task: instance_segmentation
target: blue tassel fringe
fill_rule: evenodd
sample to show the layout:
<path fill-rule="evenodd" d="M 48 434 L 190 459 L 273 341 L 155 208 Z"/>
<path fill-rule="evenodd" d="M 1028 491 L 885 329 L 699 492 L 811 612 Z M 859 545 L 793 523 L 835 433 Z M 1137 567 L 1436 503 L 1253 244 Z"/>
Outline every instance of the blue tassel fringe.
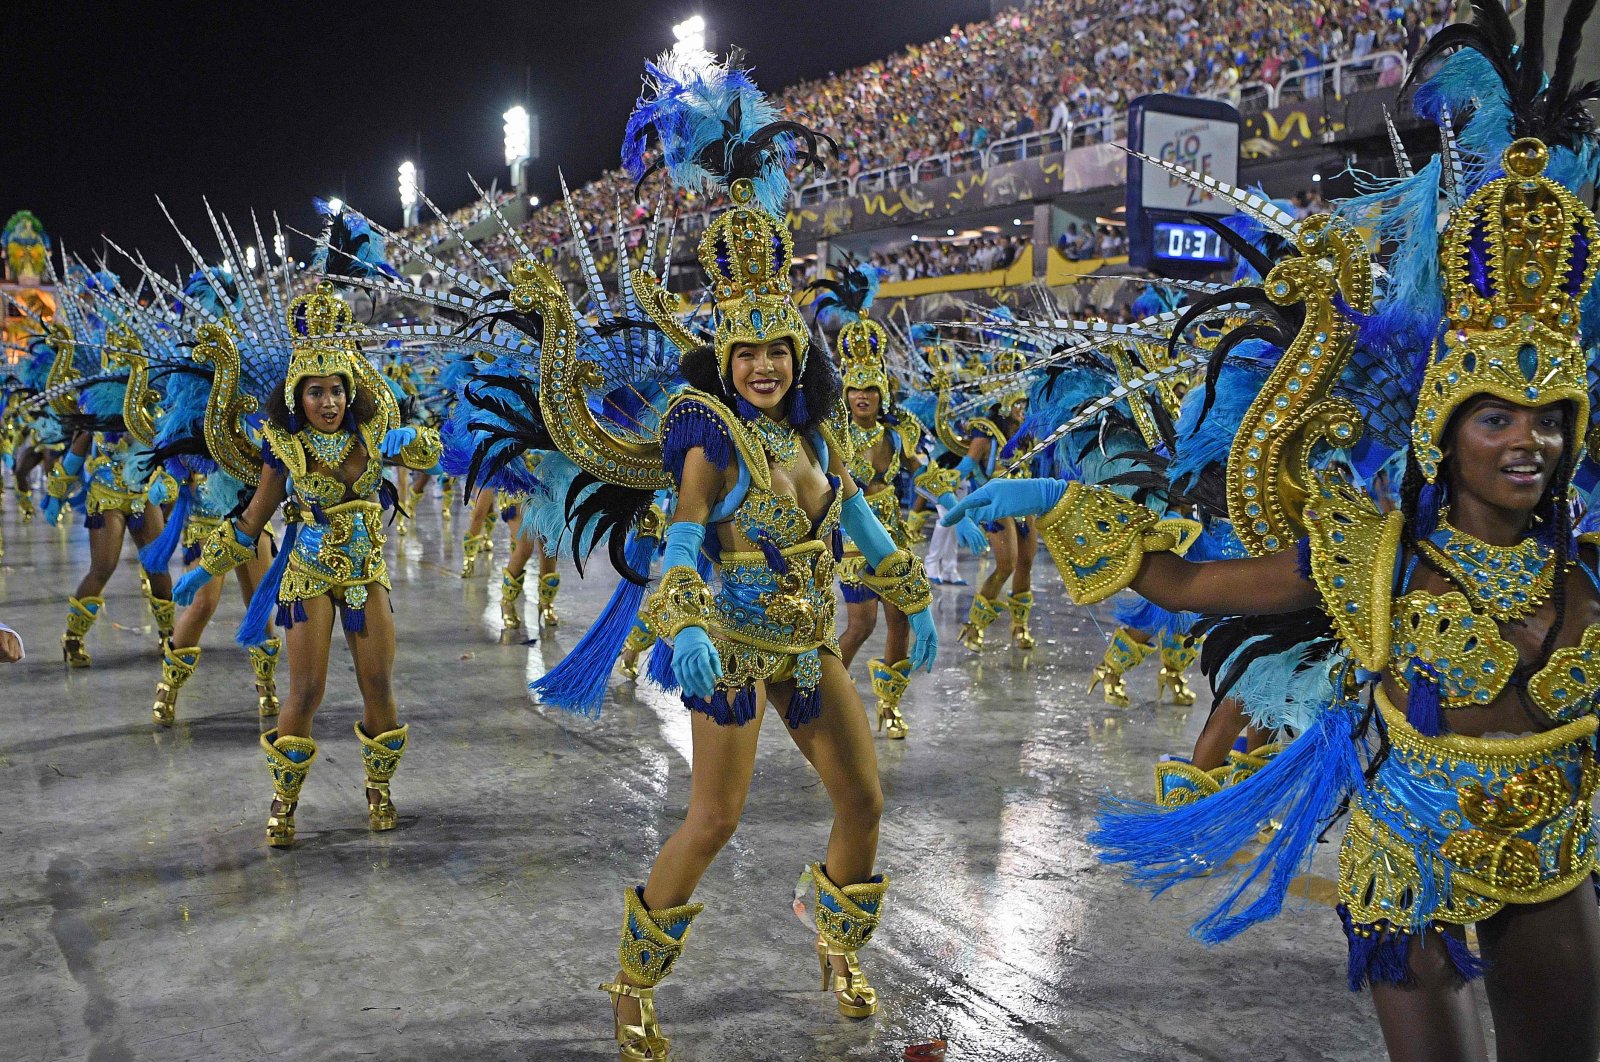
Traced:
<path fill-rule="evenodd" d="M 267 639 L 274 607 L 278 605 L 278 594 L 289 557 L 293 550 L 301 525 L 292 521 L 288 526 L 283 543 L 262 581 L 255 588 L 249 605 L 235 637 L 235 643 L 244 648 L 257 646 Z M 286 628 L 292 624 L 283 622 L 284 607 L 278 607 L 278 623 Z M 302 621 L 306 618 L 302 603 L 294 602 L 299 611 L 297 619 Z"/>
<path fill-rule="evenodd" d="M 160 536 L 140 551 L 139 556 L 141 564 L 145 571 L 152 574 L 166 574 L 172 555 L 180 542 L 194 502 L 194 491 L 187 483 L 180 490 L 172 512 Z"/>

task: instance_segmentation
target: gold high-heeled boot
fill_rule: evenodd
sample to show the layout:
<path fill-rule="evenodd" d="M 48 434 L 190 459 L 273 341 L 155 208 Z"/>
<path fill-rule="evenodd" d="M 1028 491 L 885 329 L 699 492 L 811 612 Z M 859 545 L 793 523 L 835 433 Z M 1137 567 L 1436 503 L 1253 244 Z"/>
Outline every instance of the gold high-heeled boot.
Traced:
<path fill-rule="evenodd" d="M 405 751 L 408 731 L 408 723 L 372 738 L 368 736 L 358 720 L 354 728 L 360 742 L 364 766 L 369 807 L 369 826 L 371 830 L 380 832 L 394 829 L 397 824 L 397 812 L 390 796 L 390 782 Z M 378 799 L 374 802 L 373 795 L 377 793 Z"/>
<path fill-rule="evenodd" d="M 959 639 L 963 645 L 971 651 L 980 651 L 984 644 L 984 630 L 998 618 L 1000 613 L 996 603 L 976 592 L 969 610 L 969 616 L 959 635 Z"/>
<path fill-rule="evenodd" d="M 645 627 L 636 622 L 626 636 L 619 662 L 619 668 L 629 680 L 637 680 L 639 672 L 638 658 L 645 652 L 651 649 L 657 637 Z"/>
<path fill-rule="evenodd" d="M 16 491 L 19 510 L 22 516 L 22 523 L 31 523 L 34 518 L 36 512 L 32 496 L 31 488 L 27 489 L 18 488 Z"/>
<path fill-rule="evenodd" d="M 485 531 L 477 535 L 466 535 L 463 539 L 463 566 L 461 572 L 462 578 L 469 578 L 474 574 L 479 556 L 486 551 L 492 552 L 489 533 Z"/>
<path fill-rule="evenodd" d="M 881 920 L 882 904 L 889 885 L 888 876 L 878 875 L 868 882 L 839 887 L 828 877 L 823 864 L 817 863 L 811 869 L 815 890 L 814 916 L 818 931 L 816 950 L 821 968 L 822 988 L 833 992 L 841 1016 L 863 1019 L 877 1012 L 877 996 L 857 962 L 857 953 L 870 939 Z M 843 957 L 847 973 L 836 973 L 831 960 L 835 957 Z"/>
<path fill-rule="evenodd" d="M 197 646 L 181 648 L 173 647 L 169 644 L 163 648 L 162 677 L 156 688 L 152 714 L 154 723 L 161 726 L 170 726 L 174 724 L 177 696 L 183 685 L 192 677 L 201 654 L 201 648 Z"/>
<path fill-rule="evenodd" d="M 1101 663 L 1094 668 L 1092 680 L 1086 692 L 1093 692 L 1097 684 L 1102 686 L 1105 703 L 1119 707 L 1129 707 L 1130 701 L 1123 675 L 1137 666 L 1153 651 L 1153 647 L 1133 639 L 1126 628 L 1119 627 L 1113 634 L 1107 646 Z"/>
<path fill-rule="evenodd" d="M 280 701 L 276 691 L 275 672 L 280 659 L 281 641 L 275 637 L 266 640 L 248 650 L 254 676 L 255 688 L 258 695 L 258 711 L 261 718 L 275 717 L 280 711 Z"/>
<path fill-rule="evenodd" d="M 669 1062 L 671 1041 L 662 1033 L 654 1006 L 654 989 L 666 978 L 682 953 L 691 923 L 704 910 L 703 905 L 694 902 L 653 912 L 646 907 L 642 898 L 642 886 L 626 890 L 619 958 L 621 969 L 636 985 L 619 980 L 599 986 L 613 998 L 615 1036 L 622 1062 Z M 624 1023 L 620 1016 L 620 1002 L 625 997 L 637 1000 L 641 1017 L 638 1023 Z"/>
<path fill-rule="evenodd" d="M 524 593 L 525 572 L 521 575 L 513 576 L 508 569 L 503 569 L 501 587 L 502 593 L 500 607 L 503 625 L 509 629 L 522 627 L 524 622 L 517 604 Z"/>
<path fill-rule="evenodd" d="M 64 661 L 72 668 L 85 668 L 91 666 L 92 660 L 84 645 L 87 635 L 104 607 L 104 597 L 92 596 L 81 599 L 70 597 L 66 631 L 61 638 Z"/>
<path fill-rule="evenodd" d="M 176 605 L 174 601 L 157 597 L 147 586 L 145 593 L 149 609 L 157 627 L 158 637 L 163 646 L 169 643 L 173 633 L 175 623 Z"/>
<path fill-rule="evenodd" d="M 909 659 L 904 659 L 891 665 L 880 659 L 873 659 L 869 661 L 870 686 L 877 700 L 878 730 L 884 730 L 887 723 L 887 736 L 891 739 L 901 740 L 907 736 L 909 730 L 907 722 L 899 707 L 902 698 L 909 684 L 911 668 Z"/>
<path fill-rule="evenodd" d="M 1198 647 L 1192 640 L 1184 636 L 1163 633 L 1160 638 L 1160 658 L 1161 666 L 1158 679 L 1158 702 L 1170 691 L 1172 703 L 1182 706 L 1195 704 L 1196 695 L 1187 683 L 1186 670 L 1198 657 Z"/>
<path fill-rule="evenodd" d="M 1034 595 L 1032 591 L 1022 591 L 1009 596 L 1006 601 L 1006 606 L 1012 617 L 1011 634 L 1014 646 L 1025 651 L 1036 647 L 1036 641 L 1030 630 L 1029 621 L 1034 602 Z"/>
<path fill-rule="evenodd" d="M 263 734 L 260 739 L 273 779 L 275 807 L 270 811 L 266 831 L 267 844 L 272 847 L 289 847 L 294 843 L 296 830 L 294 816 L 301 789 L 317 754 L 317 743 L 309 737 L 279 736 L 275 727 Z"/>
<path fill-rule="evenodd" d="M 562 577 L 557 573 L 540 575 L 538 591 L 540 605 L 539 618 L 541 626 L 555 627 L 559 625 L 559 618 L 553 607 Z"/>

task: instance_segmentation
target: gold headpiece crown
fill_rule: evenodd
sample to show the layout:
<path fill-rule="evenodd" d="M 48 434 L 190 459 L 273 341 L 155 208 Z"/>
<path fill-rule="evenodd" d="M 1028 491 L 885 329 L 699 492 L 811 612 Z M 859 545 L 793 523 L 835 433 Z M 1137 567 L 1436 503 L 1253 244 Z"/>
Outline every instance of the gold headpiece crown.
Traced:
<path fill-rule="evenodd" d="M 754 203 L 754 184 L 747 179 L 734 180 L 729 192 L 735 204 L 710 224 L 699 242 L 698 257 L 709 279 L 718 311 L 714 344 L 720 370 L 727 375 L 731 348 L 736 343 L 763 343 L 788 336 L 793 344 L 796 373 L 803 367 L 808 341 L 807 325 L 793 302 L 789 271 L 793 255 L 792 238 L 784 220 L 772 217 Z"/>
<path fill-rule="evenodd" d="M 992 354 L 984 378 L 980 383 L 980 390 L 992 405 L 999 405 L 1004 414 L 1012 404 L 1027 397 L 1027 384 L 1019 374 L 1027 368 L 1027 360 L 1023 352 L 1015 348 L 1000 348 Z"/>
<path fill-rule="evenodd" d="M 1440 241 L 1448 313 L 1433 358 L 1426 371 L 1412 430 L 1412 449 L 1426 480 L 1433 482 L 1443 457 L 1444 432 L 1454 411 L 1472 395 L 1488 394 L 1525 407 L 1570 400 L 1574 405 L 1572 453 L 1582 452 L 1590 409 L 1586 362 L 1578 341 L 1579 307 L 1600 266 L 1595 215 L 1565 187 L 1543 175 L 1550 150 L 1538 139 L 1522 137 L 1501 154 L 1505 176 L 1485 184 L 1453 213 Z"/>
<path fill-rule="evenodd" d="M 330 283 L 321 281 L 313 292 L 292 299 L 287 312 L 287 323 L 292 339 L 292 351 L 284 386 L 285 405 L 295 413 L 295 388 L 299 381 L 307 377 L 339 375 L 345 378 L 349 399 L 354 397 L 357 374 L 352 358 L 363 357 L 357 343 L 344 335 L 354 323 L 353 314 L 348 304 L 338 296 Z"/>
<path fill-rule="evenodd" d="M 837 338 L 844 389 L 849 390 L 863 390 L 878 389 L 886 405 L 893 394 L 886 368 L 885 355 L 888 345 L 888 334 L 884 327 L 870 319 L 863 310 L 861 316 L 842 325 Z"/>

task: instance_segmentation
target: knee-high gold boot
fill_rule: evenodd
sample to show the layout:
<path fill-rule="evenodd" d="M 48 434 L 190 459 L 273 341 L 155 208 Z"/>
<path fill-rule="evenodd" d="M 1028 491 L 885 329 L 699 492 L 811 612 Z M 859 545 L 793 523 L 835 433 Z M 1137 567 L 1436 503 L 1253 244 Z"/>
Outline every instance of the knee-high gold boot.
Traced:
<path fill-rule="evenodd" d="M 887 876 L 878 875 L 868 882 L 839 887 L 828 877 L 824 866 L 820 863 L 812 865 L 811 872 L 816 891 L 814 913 L 818 934 L 816 949 L 820 964 L 823 990 L 832 990 L 841 1016 L 862 1019 L 876 1013 L 878 1006 L 876 992 L 870 985 L 857 960 L 857 953 L 870 939 L 881 920 L 882 906 L 889 884 Z M 836 973 L 831 959 L 843 956 L 846 974 Z"/>
<path fill-rule="evenodd" d="M 1198 647 L 1191 639 L 1185 636 L 1163 633 L 1160 638 L 1160 659 L 1161 665 L 1158 681 L 1158 700 L 1162 700 L 1170 692 L 1172 703 L 1179 705 L 1192 705 L 1197 697 L 1187 683 L 1186 671 L 1198 656 Z"/>
<path fill-rule="evenodd" d="M 668 1062 L 670 1058 L 670 1041 L 661 1031 L 655 1009 L 654 992 L 681 956 L 691 923 L 703 910 L 703 905 L 694 902 L 653 912 L 646 907 L 642 898 L 642 886 L 626 890 L 619 957 L 621 969 L 636 985 L 621 981 L 602 984 L 600 989 L 612 995 L 616 1037 L 622 1062 Z M 635 999 L 641 1011 L 638 1024 L 622 1022 L 619 1009 L 623 997 Z"/>
<path fill-rule="evenodd" d="M 141 571 L 142 587 L 151 614 L 155 622 L 160 642 L 164 646 L 169 643 L 174 630 L 176 607 L 175 602 L 168 598 L 164 599 L 156 596 L 149 583 L 147 574 Z"/>
<path fill-rule="evenodd" d="M 390 782 L 405 751 L 408 732 L 408 723 L 372 738 L 367 735 L 361 723 L 357 722 L 354 728 L 361 745 L 369 807 L 369 828 L 374 831 L 393 830 L 397 824 L 397 812 L 390 796 Z"/>
<path fill-rule="evenodd" d="M 561 581 L 559 573 L 542 574 L 539 579 L 538 595 L 540 604 L 539 619 L 541 626 L 555 627 L 559 625 L 559 618 L 553 607 Z"/>
<path fill-rule="evenodd" d="M 645 627 L 636 621 L 635 625 L 630 629 L 625 639 L 619 663 L 620 671 L 630 680 L 636 680 L 639 673 L 638 658 L 655 644 L 656 636 Z"/>
<path fill-rule="evenodd" d="M 1102 685 L 1105 702 L 1120 707 L 1129 707 L 1130 701 L 1123 675 L 1136 667 L 1153 651 L 1153 647 L 1132 638 L 1127 628 L 1119 627 L 1113 634 L 1106 648 L 1102 662 L 1096 666 L 1087 692 L 1092 692 L 1097 685 Z"/>
<path fill-rule="evenodd" d="M 30 523 L 34 518 L 36 510 L 33 501 L 31 489 L 18 488 L 16 491 L 19 509 L 23 523 Z"/>
<path fill-rule="evenodd" d="M 522 627 L 524 622 L 517 604 L 524 593 L 525 570 L 522 575 L 513 576 L 508 569 L 503 569 L 501 587 L 502 593 L 500 607 L 503 625 L 509 629 Z"/>
<path fill-rule="evenodd" d="M 198 646 L 181 648 L 173 647 L 169 644 L 163 650 L 162 677 L 156 688 L 152 714 L 154 723 L 163 726 L 171 726 L 175 720 L 176 703 L 179 692 L 195 671 L 202 650 Z"/>
<path fill-rule="evenodd" d="M 1000 613 L 996 603 L 976 592 L 970 608 L 967 620 L 960 633 L 959 638 L 962 644 L 971 651 L 980 651 L 984 644 L 984 630 L 998 618 Z"/>
<path fill-rule="evenodd" d="M 904 739 L 908 734 L 908 724 L 899 707 L 902 698 L 909 684 L 911 668 L 909 658 L 889 664 L 880 659 L 873 659 L 869 661 L 870 686 L 877 700 L 878 730 L 887 729 L 887 736 L 891 739 Z"/>
<path fill-rule="evenodd" d="M 1032 591 L 1023 591 L 1010 595 L 1006 600 L 1006 606 L 1012 617 L 1011 635 L 1014 644 L 1018 649 L 1029 650 L 1035 647 L 1036 641 L 1031 632 L 1029 621 L 1034 602 L 1034 595 Z"/>
<path fill-rule="evenodd" d="M 69 596 L 69 611 L 66 628 L 61 640 L 64 660 L 71 668 L 88 668 L 93 661 L 84 644 L 86 637 L 104 607 L 104 597 L 93 596 L 80 599 Z"/>
<path fill-rule="evenodd" d="M 281 641 L 275 637 L 266 640 L 248 650 L 253 671 L 255 688 L 258 695 L 258 709 L 260 718 L 273 718 L 279 713 L 280 701 L 276 690 L 275 673 L 281 655 Z"/>
<path fill-rule="evenodd" d="M 317 754 L 317 743 L 309 737 L 280 736 L 275 728 L 263 734 L 260 739 L 273 778 L 274 800 L 266 828 L 267 844 L 272 847 L 290 847 L 295 841 L 295 812 L 301 789 Z"/>
<path fill-rule="evenodd" d="M 463 566 L 461 572 L 463 578 L 471 577 L 475 573 L 478 557 L 484 552 L 490 550 L 490 539 L 489 534 L 486 530 L 478 535 L 466 535 L 463 539 Z"/>

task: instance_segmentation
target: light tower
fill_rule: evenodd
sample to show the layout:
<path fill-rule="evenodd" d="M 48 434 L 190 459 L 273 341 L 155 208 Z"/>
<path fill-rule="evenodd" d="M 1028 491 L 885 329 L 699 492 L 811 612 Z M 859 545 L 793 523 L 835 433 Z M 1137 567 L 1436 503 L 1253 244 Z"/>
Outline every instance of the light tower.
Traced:
<path fill-rule="evenodd" d="M 413 162 L 406 160 L 398 166 L 398 190 L 403 213 L 403 227 L 413 227 L 418 224 L 418 206 L 422 175 Z"/>

